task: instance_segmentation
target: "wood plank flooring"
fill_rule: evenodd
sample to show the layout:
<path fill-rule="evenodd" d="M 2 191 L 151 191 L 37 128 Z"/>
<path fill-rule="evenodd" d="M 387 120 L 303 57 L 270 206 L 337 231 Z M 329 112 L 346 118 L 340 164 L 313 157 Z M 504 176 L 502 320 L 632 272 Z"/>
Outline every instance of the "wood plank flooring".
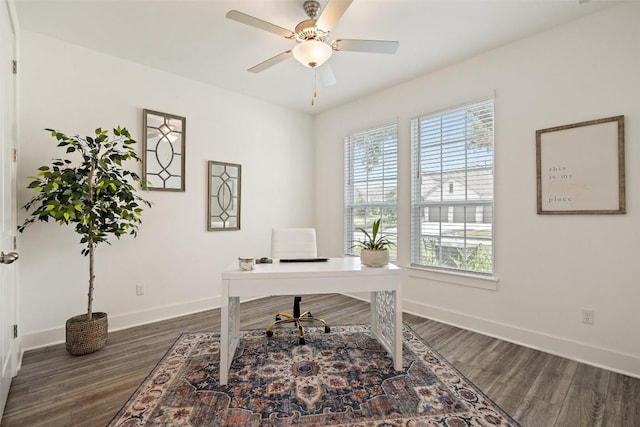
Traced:
<path fill-rule="evenodd" d="M 557 427 L 607 426 L 640 427 L 640 380 L 593 367 L 411 315 L 405 314 L 404 321 L 437 351 L 524 426 Z M 220 329 L 220 309 L 209 311 L 111 333 L 105 349 L 90 355 L 74 357 L 67 354 L 63 344 L 26 352 L 22 368 L 13 381 L 1 426 L 6 427 L 105 426 L 155 366 L 182 332 Z M 326 317 L 332 325 L 368 322 L 368 303 L 340 295 L 304 296 L 302 308 Z M 292 297 L 271 297 L 242 304 L 242 328 L 247 329 L 264 327 L 277 311 L 288 311 L 292 305 Z"/>

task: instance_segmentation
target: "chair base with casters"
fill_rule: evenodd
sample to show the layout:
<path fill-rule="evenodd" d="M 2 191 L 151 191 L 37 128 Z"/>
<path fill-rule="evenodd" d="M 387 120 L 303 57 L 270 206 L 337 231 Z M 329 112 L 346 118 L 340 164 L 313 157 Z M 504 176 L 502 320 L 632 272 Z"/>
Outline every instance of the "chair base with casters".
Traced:
<path fill-rule="evenodd" d="M 299 344 L 303 345 L 306 343 L 304 335 L 304 329 L 303 324 L 306 323 L 319 322 L 323 324 L 325 333 L 330 333 L 330 328 L 327 322 L 323 319 L 312 316 L 309 310 L 300 314 L 300 305 L 301 297 L 294 297 L 294 305 L 293 314 L 285 313 L 281 312 L 276 315 L 276 319 L 267 326 L 266 331 L 266 335 L 269 337 L 273 336 L 273 331 L 271 330 L 274 326 L 282 324 L 294 323 L 298 331 Z"/>

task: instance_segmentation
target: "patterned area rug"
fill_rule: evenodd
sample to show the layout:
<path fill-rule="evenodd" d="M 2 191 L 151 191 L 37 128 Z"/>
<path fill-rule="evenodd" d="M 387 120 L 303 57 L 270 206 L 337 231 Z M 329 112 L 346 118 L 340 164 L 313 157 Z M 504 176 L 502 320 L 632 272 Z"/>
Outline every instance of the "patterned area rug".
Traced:
<path fill-rule="evenodd" d="M 111 422 L 108 426 L 259 426 L 263 427 L 300 426 L 336 426 L 381 427 L 406 426 L 519 426 L 514 420 L 415 334 L 408 326 L 404 325 L 403 371 L 395 372 L 390 356 L 370 333 L 367 325 L 333 326 L 330 334 L 325 334 L 322 327 L 306 329 L 306 345 L 299 346 L 291 329 L 276 329 L 273 337 L 267 338 L 262 330 L 242 331 L 240 344 L 232 363 L 227 386 L 219 386 L 219 333 L 184 333 Z"/>

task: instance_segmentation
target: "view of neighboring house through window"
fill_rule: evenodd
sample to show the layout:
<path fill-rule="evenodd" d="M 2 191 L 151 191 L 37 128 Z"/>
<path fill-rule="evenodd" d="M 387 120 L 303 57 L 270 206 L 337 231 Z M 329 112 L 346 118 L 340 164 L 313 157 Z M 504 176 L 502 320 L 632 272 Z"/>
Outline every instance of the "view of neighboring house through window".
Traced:
<path fill-rule="evenodd" d="M 344 144 L 345 152 L 344 158 L 345 164 L 345 192 L 344 215 L 345 233 L 344 238 L 345 254 L 358 255 L 360 250 L 352 247 L 355 242 L 361 240 L 366 236 L 358 228 L 363 228 L 370 233 L 373 222 L 378 218 L 382 218 L 380 227 L 382 234 L 397 244 L 397 125 L 393 124 L 368 130 L 354 134 L 345 138 Z M 390 249 L 390 259 L 397 260 L 397 248 L 393 245 Z"/>
<path fill-rule="evenodd" d="M 493 227 L 494 177 L 494 129 L 493 98 L 438 113 L 415 118 L 411 122 L 412 157 L 411 256 L 411 265 L 441 268 L 473 273 L 492 274 L 494 265 Z"/>

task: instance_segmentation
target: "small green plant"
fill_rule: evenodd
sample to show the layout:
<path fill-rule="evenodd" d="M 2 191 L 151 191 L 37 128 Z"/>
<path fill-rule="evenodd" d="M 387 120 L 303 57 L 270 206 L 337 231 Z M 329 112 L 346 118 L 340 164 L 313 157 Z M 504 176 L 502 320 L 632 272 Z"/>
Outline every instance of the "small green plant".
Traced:
<path fill-rule="evenodd" d="M 356 242 L 352 247 L 353 248 L 357 247 L 363 250 L 385 250 L 390 247 L 396 245 L 391 241 L 386 236 L 378 235 L 380 227 L 381 218 L 374 221 L 372 227 L 371 234 L 367 231 L 362 228 L 358 229 L 367 237 L 362 240 Z"/>

